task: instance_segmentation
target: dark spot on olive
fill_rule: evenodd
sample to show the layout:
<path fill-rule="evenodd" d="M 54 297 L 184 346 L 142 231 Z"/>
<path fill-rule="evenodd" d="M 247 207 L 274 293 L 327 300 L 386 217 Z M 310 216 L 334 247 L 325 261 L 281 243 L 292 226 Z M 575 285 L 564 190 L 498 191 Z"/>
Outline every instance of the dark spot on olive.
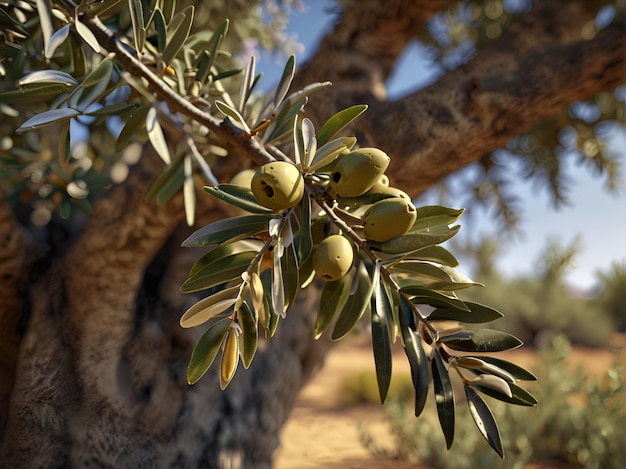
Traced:
<path fill-rule="evenodd" d="M 335 183 L 338 183 L 340 181 L 341 177 L 341 173 L 337 171 L 338 172 L 333 173 L 332 178 Z"/>

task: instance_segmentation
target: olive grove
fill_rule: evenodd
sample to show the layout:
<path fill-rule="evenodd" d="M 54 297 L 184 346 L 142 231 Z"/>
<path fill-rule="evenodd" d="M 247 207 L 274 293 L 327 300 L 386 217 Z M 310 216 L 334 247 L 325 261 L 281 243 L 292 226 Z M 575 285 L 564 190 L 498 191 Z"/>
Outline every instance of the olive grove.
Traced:
<path fill-rule="evenodd" d="M 299 390 L 320 367 L 333 339 L 344 337 L 363 315 L 371 325 L 380 398 L 384 400 L 391 372 L 391 345 L 405 347 L 415 385 L 415 415 L 419 415 L 426 399 L 436 399 L 444 442 L 454 450 L 454 400 L 449 375 L 459 375 L 479 430 L 498 454 L 503 455 L 497 429 L 479 392 L 513 404 L 532 406 L 537 402 L 516 383 L 534 375 L 511 363 L 458 355 L 455 351 L 486 352 L 516 347 L 521 343 L 509 334 L 450 326 L 444 319 L 479 324 L 502 315 L 487 306 L 459 300 L 453 292 L 476 284 L 455 270 L 456 258 L 439 244 L 455 235 L 462 211 L 441 206 L 414 207 L 410 200 L 468 165 L 479 165 L 482 177 L 466 189 L 475 203 L 498 203 L 506 223 L 515 218 L 507 197 L 501 148 L 525 164 L 526 175 L 551 188 L 556 201 L 562 198 L 561 150 L 579 150 L 581 164 L 605 173 L 610 185 L 618 178 L 619 164 L 604 147 L 608 125 L 624 119 L 618 89 L 624 82 L 626 49 L 623 1 L 588 0 L 531 2 L 412 0 L 338 2 L 335 24 L 305 65 L 288 58 L 281 78 L 272 92 L 258 94 L 254 60 L 244 59 L 246 39 L 255 38 L 264 48 L 289 50 L 281 34 L 291 2 L 215 2 L 26 0 L 0 3 L 0 433 L 0 467 L 270 467 L 279 436 Z M 385 85 L 406 46 L 416 39 L 427 45 L 444 73 L 434 84 L 394 100 L 387 99 Z M 321 256 L 330 238 L 329 253 L 340 249 L 349 260 L 328 270 Z M 267 168 L 244 183 L 233 180 L 244 169 Z M 347 177 L 353 173 L 372 183 L 353 191 Z M 578 114 L 572 103 L 598 110 L 592 121 Z M 400 232 L 379 230 L 395 223 L 407 225 Z M 263 23 L 260 4 L 272 14 Z M 297 189 L 283 188 L 287 176 Z"/>

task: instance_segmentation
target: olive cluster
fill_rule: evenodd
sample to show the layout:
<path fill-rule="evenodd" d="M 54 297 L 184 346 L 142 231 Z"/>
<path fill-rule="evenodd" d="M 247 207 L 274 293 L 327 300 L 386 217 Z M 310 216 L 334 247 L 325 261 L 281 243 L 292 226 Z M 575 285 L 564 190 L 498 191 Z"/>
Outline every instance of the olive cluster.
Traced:
<path fill-rule="evenodd" d="M 370 205 L 361 217 L 363 235 L 367 240 L 380 243 L 402 236 L 409 230 L 416 220 L 416 210 L 407 194 L 397 188 L 389 187 L 389 181 L 385 173 L 391 159 L 387 154 L 377 148 L 363 148 L 340 155 L 331 167 L 325 191 L 340 205 L 348 199 L 356 200 L 357 205 Z M 300 203 L 305 191 L 305 183 L 301 170 L 291 162 L 278 161 L 265 164 L 255 171 L 245 170 L 234 177 L 231 183 L 250 187 L 258 203 L 272 210 L 281 211 L 294 207 Z M 351 269 L 354 259 L 353 244 L 343 235 L 331 234 L 319 242 L 313 256 L 313 267 L 318 276 L 327 281 L 333 281 L 341 278 Z"/>

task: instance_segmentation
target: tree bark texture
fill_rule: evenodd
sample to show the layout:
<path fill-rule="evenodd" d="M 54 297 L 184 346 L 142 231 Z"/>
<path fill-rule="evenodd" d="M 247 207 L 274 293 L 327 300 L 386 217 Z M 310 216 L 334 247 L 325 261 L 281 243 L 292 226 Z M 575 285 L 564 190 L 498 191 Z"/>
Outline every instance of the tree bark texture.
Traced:
<path fill-rule="evenodd" d="M 2 394 L 12 387 L 7 424 L 0 443 L 0 467 L 269 467 L 283 427 L 300 388 L 321 364 L 329 339 L 312 340 L 317 299 L 315 290 L 301 292 L 300 301 L 279 326 L 276 338 L 263 343 L 249 370 L 240 369 L 226 391 L 221 393 L 215 365 L 194 387 L 186 384 L 186 368 L 193 345 L 202 331 L 181 329 L 177 321 L 192 300 L 177 292 L 198 252 L 178 248 L 189 230 L 179 227 L 184 215 L 180 197 L 159 208 L 145 201 L 144 195 L 161 168 L 152 151 L 147 153 L 128 179 L 100 201 L 91 220 L 67 252 L 51 260 L 45 271 L 29 284 L 30 320 L 22 340 L 16 325 L 22 310 L 24 284 L 31 274 L 32 249 L 0 198 L 0 297 Z M 453 1 L 353 1 L 311 61 L 298 72 L 293 90 L 315 81 L 333 80 L 333 88 L 313 96 L 306 112 L 318 125 L 340 108 L 364 102 L 371 106 L 352 129 L 359 134 L 361 144 L 381 147 L 393 157 L 390 173 L 395 183 L 414 195 L 451 172 L 475 160 L 570 102 L 615 86 L 624 81 L 624 23 L 622 18 L 587 41 L 580 38 L 580 27 L 594 15 L 588 2 L 545 1 L 511 25 L 507 33 L 465 66 L 447 74 L 434 85 L 395 102 L 385 101 L 384 83 L 402 51 L 430 16 Z M 206 222 L 224 213 L 207 204 L 203 217 Z"/>

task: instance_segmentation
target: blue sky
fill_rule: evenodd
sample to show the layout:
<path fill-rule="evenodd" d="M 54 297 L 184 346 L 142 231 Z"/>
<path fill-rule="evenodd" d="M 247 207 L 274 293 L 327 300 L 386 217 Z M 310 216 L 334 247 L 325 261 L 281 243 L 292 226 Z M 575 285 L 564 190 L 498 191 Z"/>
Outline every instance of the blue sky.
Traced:
<path fill-rule="evenodd" d="M 607 192 L 603 179 L 593 175 L 588 170 L 574 164 L 575 158 L 567 158 L 570 181 L 568 196 L 569 204 L 557 210 L 551 207 L 547 190 L 538 189 L 527 181 L 521 180 L 514 185 L 514 191 L 523 201 L 521 235 L 507 240 L 502 249 L 498 263 L 499 271 L 508 276 L 531 275 L 539 270 L 538 259 L 548 239 L 558 240 L 563 246 L 568 245 L 578 238 L 582 249 L 567 277 L 568 283 L 577 288 L 589 288 L 595 285 L 597 270 L 607 271 L 613 261 L 626 263 L 626 187 L 611 193 Z M 293 13 L 287 28 L 287 34 L 297 34 L 298 41 L 304 45 L 304 51 L 297 55 L 297 63 L 303 63 L 308 55 L 315 52 L 318 42 L 332 27 L 333 14 L 329 12 L 334 2 L 326 0 L 305 2 L 305 12 Z M 406 50 L 393 75 L 387 83 L 389 95 L 392 99 L 398 98 L 410 90 L 415 90 L 434 82 L 441 72 L 424 58 L 422 51 L 416 44 Z M 498 229 L 490 215 L 470 206 L 466 208 L 468 214 L 474 212 L 471 223 L 462 228 L 458 237 L 499 236 Z M 278 80 L 285 60 L 265 57 L 258 65 L 258 70 L 263 72 L 262 87 L 267 90 Z M 626 131 L 616 132 L 612 142 L 612 149 L 626 167 Z M 427 202 L 437 202 L 431 195 Z M 620 178 L 625 177 L 623 170 Z"/>

